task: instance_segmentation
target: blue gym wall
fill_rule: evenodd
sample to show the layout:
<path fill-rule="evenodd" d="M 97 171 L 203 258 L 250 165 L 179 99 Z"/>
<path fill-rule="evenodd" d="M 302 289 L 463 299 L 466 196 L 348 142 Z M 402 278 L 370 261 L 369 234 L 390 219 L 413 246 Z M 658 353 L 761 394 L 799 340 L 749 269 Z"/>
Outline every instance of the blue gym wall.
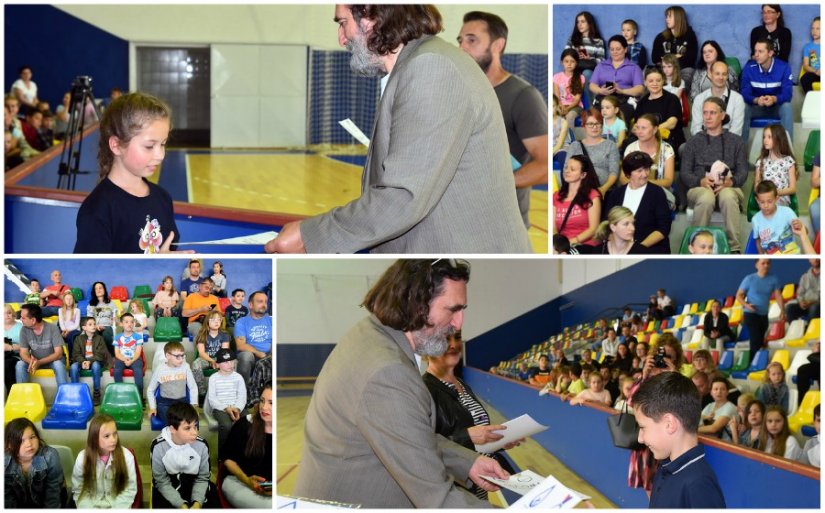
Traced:
<path fill-rule="evenodd" d="M 606 308 L 623 306 L 628 303 L 647 303 L 649 296 L 659 288 L 664 288 L 679 307 L 684 304 L 735 295 L 737 289 L 745 275 L 755 272 L 754 259 L 648 259 L 568 293 L 542 306 L 467 342 L 467 364 L 476 368 L 487 369 L 503 360 L 507 360 L 559 332 L 563 327 L 591 321 Z M 806 259 L 773 259 L 772 271 L 782 283 L 798 283 L 800 276 L 810 267 Z"/>
<path fill-rule="evenodd" d="M 176 288 L 179 286 L 181 274 L 187 265 L 188 259 L 173 260 L 165 259 L 70 259 L 65 260 L 12 258 L 7 260 L 15 265 L 29 278 L 38 278 L 43 287 L 51 284 L 50 275 L 53 270 L 57 269 L 61 271 L 64 283 L 72 287 L 81 288 L 88 299 L 89 290 L 94 281 L 103 281 L 109 290 L 116 285 L 126 286 L 130 296 L 136 285 L 146 284 L 155 289 L 167 274 L 175 278 Z M 224 271 L 227 277 L 227 286 L 230 292 L 236 288 L 243 288 L 248 296 L 251 291 L 262 290 L 264 286 L 272 281 L 272 260 L 262 259 L 223 259 Z M 24 294 L 6 278 L 4 296 L 4 302 L 20 302 Z M 211 265 L 217 259 L 209 257 L 200 257 L 211 275 Z"/>
<path fill-rule="evenodd" d="M 673 4 L 647 5 L 618 4 L 553 5 L 553 72 L 560 71 L 559 57 L 572 32 L 576 15 L 584 9 L 592 13 L 606 42 L 612 35 L 621 34 L 621 21 L 630 18 L 635 20 L 639 26 L 638 40 L 644 45 L 650 59 L 652 44 L 657 34 L 664 30 L 665 9 Z M 743 5 L 683 5 L 687 14 L 688 23 L 694 30 L 699 44 L 707 40 L 716 40 L 727 56 L 737 57 L 743 66 L 752 53 L 749 49 L 751 29 L 761 24 L 761 4 Z M 819 5 L 782 4 L 785 26 L 792 31 L 791 68 L 796 79 L 801 66 L 802 47 L 810 41 L 810 24 L 814 17 L 820 15 Z"/>
<path fill-rule="evenodd" d="M 527 412 L 538 422 L 549 428 L 545 431 L 531 437 L 579 476 L 597 489 L 620 508 L 647 508 L 649 502 L 643 490 L 627 488 L 629 451 L 614 447 L 606 422 L 609 413 L 590 407 L 572 407 L 553 394 L 541 397 L 534 388 L 473 369 L 464 369 L 464 378 L 478 395 L 510 420 Z M 819 481 L 740 456 L 715 447 L 705 446 L 706 458 L 715 471 L 728 508 L 819 508 Z"/>
<path fill-rule="evenodd" d="M 87 75 L 93 78 L 92 87 L 95 98 L 101 99 L 108 98 L 112 87 L 128 88 L 128 42 L 51 6 L 43 5 L 5 5 L 4 72 L 5 76 L 4 91 L 10 91 L 11 85 L 19 76 L 18 70 L 21 65 L 31 66 L 33 73 L 33 81 L 37 84 L 39 99 L 50 102 L 50 107 L 54 112 L 76 76 Z"/>

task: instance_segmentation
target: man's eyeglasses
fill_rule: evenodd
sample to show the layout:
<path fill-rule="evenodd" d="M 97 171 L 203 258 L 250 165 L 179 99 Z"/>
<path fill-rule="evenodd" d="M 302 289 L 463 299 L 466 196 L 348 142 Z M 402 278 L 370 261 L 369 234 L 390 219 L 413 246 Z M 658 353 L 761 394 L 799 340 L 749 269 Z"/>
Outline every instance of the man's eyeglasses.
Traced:
<path fill-rule="evenodd" d="M 177 359 L 181 359 L 184 358 L 185 354 L 184 353 L 178 354 L 169 353 L 169 356 L 171 356 Z"/>

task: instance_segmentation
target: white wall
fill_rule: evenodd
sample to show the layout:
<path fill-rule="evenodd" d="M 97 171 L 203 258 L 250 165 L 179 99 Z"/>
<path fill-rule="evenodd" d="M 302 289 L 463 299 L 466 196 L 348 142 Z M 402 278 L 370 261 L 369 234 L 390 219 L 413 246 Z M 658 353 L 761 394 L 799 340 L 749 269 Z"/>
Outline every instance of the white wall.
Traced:
<path fill-rule="evenodd" d="M 358 307 L 366 292 L 393 260 L 379 259 L 282 259 L 277 262 L 277 343 L 334 343 L 356 322 L 368 314 Z M 560 293 L 560 285 L 554 281 L 556 261 L 533 259 L 471 259 L 472 273 L 468 289 L 468 304 L 463 331 L 464 338 L 469 339 L 487 331 L 557 297 Z"/>
<path fill-rule="evenodd" d="M 305 44 L 322 49 L 338 49 L 337 30 L 333 22 L 334 4 L 318 5 L 202 5 L 186 3 L 182 5 L 101 5 L 97 4 L 77 5 L 60 5 L 56 7 L 106 31 L 131 42 L 144 43 L 245 43 L 268 44 Z M 452 42 L 460 29 L 463 13 L 472 10 L 482 10 L 499 14 L 508 25 L 511 34 L 506 51 L 513 53 L 533 53 L 546 54 L 548 46 L 548 5 L 504 5 L 464 4 L 460 5 L 438 5 L 444 20 L 445 29 L 441 36 Z"/>
<path fill-rule="evenodd" d="M 561 285 L 561 294 L 566 294 L 576 289 L 642 261 L 642 259 L 626 258 L 621 259 L 585 258 L 566 258 L 557 260 L 557 276 L 563 276 L 563 281 Z"/>

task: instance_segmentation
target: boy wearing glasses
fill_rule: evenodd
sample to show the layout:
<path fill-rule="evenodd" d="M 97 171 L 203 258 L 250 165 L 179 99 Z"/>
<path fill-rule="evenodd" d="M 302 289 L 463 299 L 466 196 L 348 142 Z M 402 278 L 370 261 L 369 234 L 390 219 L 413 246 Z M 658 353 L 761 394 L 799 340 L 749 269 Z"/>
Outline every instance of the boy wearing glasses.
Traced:
<path fill-rule="evenodd" d="M 186 403 L 187 386 L 189 391 L 189 403 L 196 407 L 198 398 L 196 381 L 189 365 L 184 359 L 185 354 L 183 345 L 179 342 L 169 342 L 164 347 L 166 362 L 153 369 L 152 375 L 147 391 L 147 399 L 149 407 L 149 414 L 157 416 L 165 421 L 167 417 L 167 411 L 171 405 L 179 403 Z M 154 394 L 159 387 L 160 390 L 157 399 Z"/>
<path fill-rule="evenodd" d="M 143 340 L 143 335 L 134 333 L 135 320 L 132 314 L 127 312 L 120 317 L 122 331 L 113 341 L 115 357 L 114 368 L 113 373 L 115 382 L 123 382 L 123 373 L 126 368 L 133 370 L 134 382 L 142 396 L 143 391 L 143 360 L 141 360 Z"/>

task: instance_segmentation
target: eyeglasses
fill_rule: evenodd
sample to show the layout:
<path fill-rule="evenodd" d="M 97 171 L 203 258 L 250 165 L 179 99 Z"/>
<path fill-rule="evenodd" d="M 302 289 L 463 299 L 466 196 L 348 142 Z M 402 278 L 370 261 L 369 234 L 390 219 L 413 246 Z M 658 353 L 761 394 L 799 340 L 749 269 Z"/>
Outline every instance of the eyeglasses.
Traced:
<path fill-rule="evenodd" d="M 585 123 L 585 126 L 590 128 L 601 127 L 602 125 L 601 123 L 595 122 L 589 122 Z"/>
<path fill-rule="evenodd" d="M 177 359 L 181 359 L 184 358 L 185 354 L 175 354 L 169 353 L 169 356 L 171 356 Z"/>

